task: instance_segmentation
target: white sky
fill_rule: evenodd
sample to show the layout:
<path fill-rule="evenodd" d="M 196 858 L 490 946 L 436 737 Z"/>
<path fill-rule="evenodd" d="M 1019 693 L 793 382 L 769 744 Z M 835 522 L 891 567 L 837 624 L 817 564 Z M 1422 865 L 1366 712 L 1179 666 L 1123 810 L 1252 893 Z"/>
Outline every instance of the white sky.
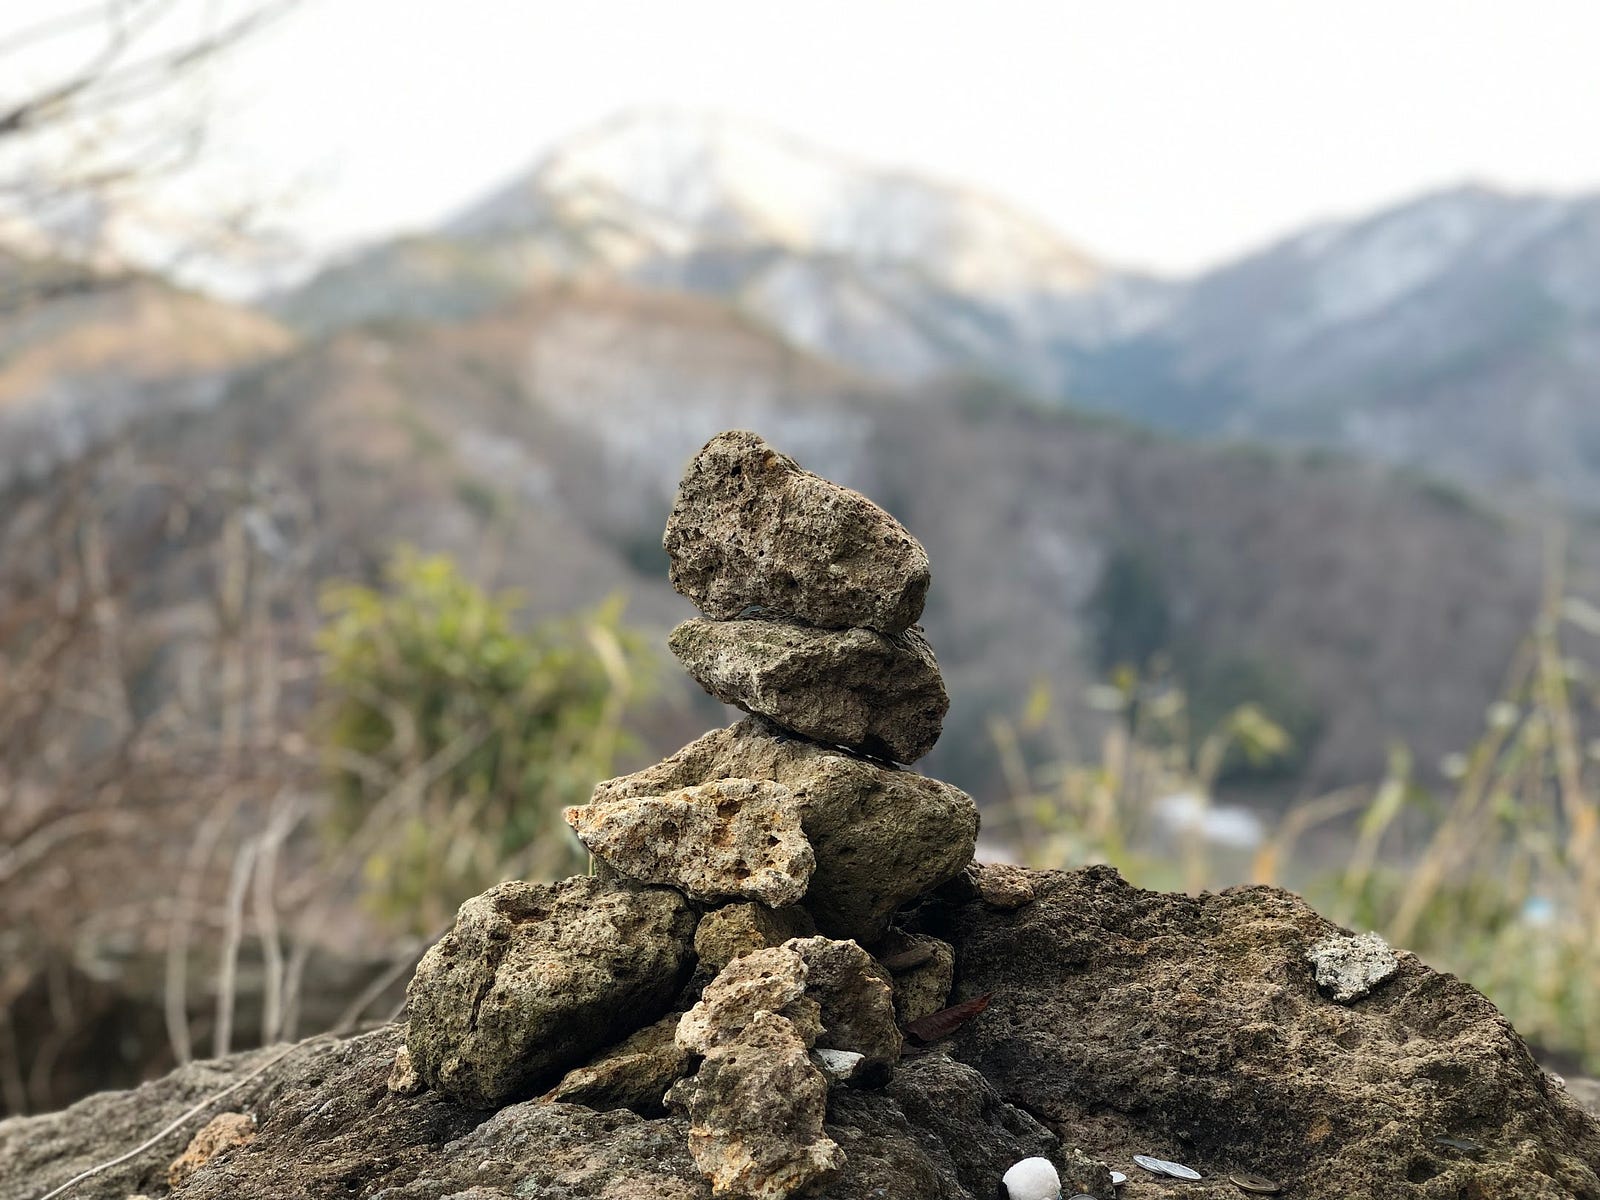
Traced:
<path fill-rule="evenodd" d="M 285 217 L 311 245 L 324 248 L 428 224 L 530 163 L 553 142 L 622 108 L 660 103 L 721 109 L 756 117 L 855 156 L 980 186 L 1030 210 L 1106 262 L 1178 272 L 1211 263 L 1321 217 L 1354 214 L 1428 189 L 1474 179 L 1520 189 L 1600 189 L 1600 1 L 1558 0 L 1102 0 L 1052 3 L 865 0 L 642 0 L 306 0 L 310 7 L 236 60 L 219 83 L 229 102 L 219 131 L 231 163 L 269 194 L 304 185 Z M 47 9 L 77 0 L 0 0 Z"/>

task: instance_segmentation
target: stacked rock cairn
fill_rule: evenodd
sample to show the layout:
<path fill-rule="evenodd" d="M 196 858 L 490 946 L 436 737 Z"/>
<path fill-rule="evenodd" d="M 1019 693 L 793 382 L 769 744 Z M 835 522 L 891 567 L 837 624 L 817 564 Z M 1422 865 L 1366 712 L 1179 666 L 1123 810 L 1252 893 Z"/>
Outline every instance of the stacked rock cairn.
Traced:
<path fill-rule="evenodd" d="M 845 1154 L 823 1129 L 828 1088 L 882 1086 L 902 1053 L 902 1026 L 945 1006 L 952 986 L 953 954 L 948 944 L 895 929 L 896 911 L 963 871 L 972 858 L 979 822 L 974 802 L 959 789 L 901 767 L 931 750 L 949 704 L 938 667 L 917 623 L 931 578 L 924 548 L 892 517 L 861 494 L 813 475 L 748 431 L 718 434 L 690 461 L 663 538 L 674 586 L 704 614 L 672 631 L 669 646 L 708 692 L 750 714 L 639 773 L 600 782 L 589 804 L 565 810 L 566 819 L 594 857 L 595 873 L 552 884 L 507 881 L 464 903 L 452 930 L 425 954 L 410 985 L 408 1037 L 390 1084 L 400 1092 L 430 1087 L 462 1104 L 486 1109 L 532 1098 L 687 1117 L 689 1149 L 716 1195 L 769 1199 L 813 1189 L 845 1169 Z"/>

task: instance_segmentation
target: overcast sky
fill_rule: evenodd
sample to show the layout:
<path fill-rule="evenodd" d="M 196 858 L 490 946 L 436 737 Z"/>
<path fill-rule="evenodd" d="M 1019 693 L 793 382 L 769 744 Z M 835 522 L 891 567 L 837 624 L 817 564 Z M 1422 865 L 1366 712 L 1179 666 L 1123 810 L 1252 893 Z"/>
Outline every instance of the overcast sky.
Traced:
<path fill-rule="evenodd" d="M 428 224 L 524 166 L 561 138 L 622 108 L 661 103 L 719 109 L 753 116 L 855 156 L 980 186 L 1034 212 L 1093 255 L 1114 263 L 1181 273 L 1208 264 L 1319 218 L 1357 212 L 1469 178 L 1518 189 L 1600 190 L 1600 2 L 1474 0 L 1101 0 L 1091 3 L 698 0 L 306 0 L 308 8 L 228 68 L 223 136 L 231 167 L 259 177 L 264 193 L 303 184 L 289 222 L 320 248 Z M 4 0 L 44 7 L 68 0 Z"/>

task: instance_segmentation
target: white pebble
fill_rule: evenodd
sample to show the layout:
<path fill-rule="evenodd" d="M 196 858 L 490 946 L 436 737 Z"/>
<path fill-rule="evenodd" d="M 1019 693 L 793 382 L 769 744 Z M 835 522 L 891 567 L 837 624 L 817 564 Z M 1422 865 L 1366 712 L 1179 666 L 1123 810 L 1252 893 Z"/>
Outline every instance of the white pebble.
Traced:
<path fill-rule="evenodd" d="M 1031 1157 L 1018 1162 L 1006 1171 L 1002 1179 L 1002 1183 L 1006 1200 L 1061 1200 L 1061 1183 L 1055 1167 L 1048 1159 L 1041 1157 Z"/>

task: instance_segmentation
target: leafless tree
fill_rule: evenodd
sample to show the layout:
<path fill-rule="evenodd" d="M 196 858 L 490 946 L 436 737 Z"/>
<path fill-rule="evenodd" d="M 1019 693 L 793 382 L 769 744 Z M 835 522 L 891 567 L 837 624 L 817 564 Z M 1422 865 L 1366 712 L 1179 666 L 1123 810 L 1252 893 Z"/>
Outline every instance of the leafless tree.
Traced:
<path fill-rule="evenodd" d="M 211 109 L 203 90 L 211 67 L 296 8 L 302 0 L 94 0 L 57 11 L 29 4 L 0 13 L 0 231 L 29 229 L 42 253 L 23 258 L 0 251 L 0 316 L 25 304 L 102 286 L 119 275 L 107 236 L 118 219 L 149 206 L 153 192 L 194 166 L 206 144 Z M 212 214 L 204 231 L 188 225 L 182 236 L 166 235 L 176 253 L 180 243 L 237 241 L 245 213 Z"/>

